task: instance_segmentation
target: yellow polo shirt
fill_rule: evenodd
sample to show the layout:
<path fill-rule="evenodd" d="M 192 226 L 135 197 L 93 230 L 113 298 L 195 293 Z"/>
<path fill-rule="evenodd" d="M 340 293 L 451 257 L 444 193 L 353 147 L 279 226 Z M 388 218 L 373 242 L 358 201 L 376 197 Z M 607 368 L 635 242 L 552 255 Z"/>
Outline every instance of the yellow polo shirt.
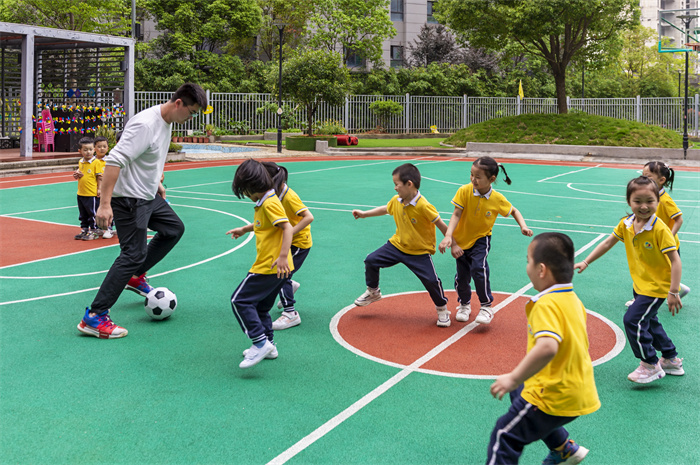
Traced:
<path fill-rule="evenodd" d="M 280 196 L 280 200 L 283 206 L 290 223 L 293 227 L 297 225 L 302 218 L 299 214 L 304 211 L 308 211 L 308 207 L 305 206 L 298 195 L 290 188 L 285 184 L 282 192 Z M 306 249 L 310 248 L 313 245 L 310 230 L 310 225 L 307 226 L 295 234 L 293 237 L 292 245 L 299 248 Z"/>
<path fill-rule="evenodd" d="M 628 265 L 633 282 L 634 291 L 638 294 L 653 297 L 666 298 L 670 289 L 671 269 L 670 261 L 666 254 L 671 251 L 678 249 L 669 228 L 654 214 L 639 232 L 635 234 L 633 225 L 635 214 L 622 219 L 613 232 L 614 236 L 625 244 Z"/>
<path fill-rule="evenodd" d="M 676 219 L 682 215 L 681 211 L 668 193 L 667 194 L 663 187 L 659 192 L 660 197 L 656 215 L 671 229 L 673 228 Z M 676 242 L 676 245 L 679 249 L 680 245 L 678 234 L 674 234 L 674 238 Z"/>
<path fill-rule="evenodd" d="M 462 214 L 456 228 L 453 233 L 453 238 L 461 249 L 470 249 L 479 238 L 491 235 L 493 226 L 496 220 L 497 215 L 508 216 L 512 210 L 512 206 L 503 195 L 491 189 L 483 197 L 470 183 L 459 188 L 451 203 L 461 209 Z"/>
<path fill-rule="evenodd" d="M 283 231 L 277 225 L 289 221 L 282 205 L 275 193 L 274 189 L 271 189 L 256 203 L 254 217 L 254 230 L 256 241 L 256 260 L 250 270 L 250 273 L 262 274 L 277 274 L 277 268 L 271 268 L 274 261 L 278 258 L 280 254 L 283 236 Z M 291 253 L 290 251 L 287 258 L 289 263 L 290 271 L 294 269 Z"/>
<path fill-rule="evenodd" d="M 526 304 L 526 313 L 528 324 L 527 352 L 531 351 L 539 337 L 551 337 L 559 342 L 559 348 L 555 356 L 545 367 L 526 381 L 521 396 L 528 402 L 536 406 L 544 413 L 555 416 L 577 416 L 589 414 L 599 409 L 601 405 L 595 383 L 593 367 L 589 352 L 589 343 L 586 326 L 587 315 L 584 306 L 573 290 L 572 283 L 555 285 L 539 293 Z"/>
<path fill-rule="evenodd" d="M 78 168 L 84 175 L 78 179 L 78 186 L 77 195 L 82 196 L 93 197 L 97 197 L 97 176 L 102 176 L 103 170 L 96 157 L 93 157 L 89 162 L 85 162 L 81 157 Z"/>
<path fill-rule="evenodd" d="M 433 205 L 431 204 L 418 192 L 408 205 L 404 205 L 401 198 L 396 194 L 387 204 L 387 210 L 393 217 L 397 227 L 395 234 L 388 241 L 402 252 L 411 255 L 434 254 L 436 241 L 435 224 L 441 217 Z"/>

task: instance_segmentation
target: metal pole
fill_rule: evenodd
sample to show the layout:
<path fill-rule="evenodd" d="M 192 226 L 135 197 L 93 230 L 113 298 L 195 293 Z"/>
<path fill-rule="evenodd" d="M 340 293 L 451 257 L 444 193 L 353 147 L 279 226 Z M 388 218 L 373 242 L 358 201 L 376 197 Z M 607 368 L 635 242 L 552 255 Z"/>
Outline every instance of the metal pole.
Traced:
<path fill-rule="evenodd" d="M 131 3 L 131 38 L 135 38 L 135 33 L 136 13 L 136 0 L 132 0 Z"/>
<path fill-rule="evenodd" d="M 684 106 L 683 104 L 684 110 L 683 118 L 684 122 L 683 145 L 684 155 L 684 159 L 688 158 L 687 157 L 688 143 L 688 131 L 687 133 L 688 117 L 687 113 L 688 107 L 687 103 L 688 97 L 688 64 L 689 66 L 688 57 L 688 50 L 685 53 L 685 85 Z M 689 26 L 689 21 L 686 25 L 687 30 Z"/>
<path fill-rule="evenodd" d="M 680 70 L 678 70 L 678 95 L 679 99 L 681 95 L 681 79 L 682 71 Z"/>
<path fill-rule="evenodd" d="M 278 123 L 277 146 L 277 152 L 282 154 L 282 57 L 283 31 L 285 26 L 278 26 L 279 32 L 279 71 L 278 94 L 278 108 L 277 112 L 278 116 Z"/>
<path fill-rule="evenodd" d="M 580 98 L 584 99 L 585 97 L 585 90 L 584 92 L 585 86 L 585 63 L 583 63 L 582 66 L 582 97 Z"/>

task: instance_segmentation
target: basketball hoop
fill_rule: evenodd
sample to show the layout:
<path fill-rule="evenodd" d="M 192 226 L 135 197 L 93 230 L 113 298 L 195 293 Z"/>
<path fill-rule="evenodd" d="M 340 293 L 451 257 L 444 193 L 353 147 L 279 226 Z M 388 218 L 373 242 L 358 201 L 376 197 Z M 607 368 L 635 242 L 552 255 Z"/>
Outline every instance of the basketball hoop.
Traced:
<path fill-rule="evenodd" d="M 700 51 L 700 43 L 696 43 L 698 42 L 694 43 L 688 43 L 684 44 L 686 48 L 687 47 L 690 48 L 694 51 L 696 52 Z"/>

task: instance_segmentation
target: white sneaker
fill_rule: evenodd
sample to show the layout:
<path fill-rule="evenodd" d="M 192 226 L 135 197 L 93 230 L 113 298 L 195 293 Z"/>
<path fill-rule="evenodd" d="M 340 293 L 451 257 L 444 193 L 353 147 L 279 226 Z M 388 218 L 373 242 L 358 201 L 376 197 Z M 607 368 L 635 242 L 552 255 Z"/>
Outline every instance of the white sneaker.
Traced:
<path fill-rule="evenodd" d="M 625 304 L 626 307 L 629 307 L 634 303 L 635 299 L 634 299 L 627 301 Z"/>
<path fill-rule="evenodd" d="M 658 363 L 665 373 L 669 375 L 680 376 L 684 375 L 685 373 L 682 362 L 684 360 L 681 358 L 675 357 L 672 359 L 667 359 L 661 356 Z"/>
<path fill-rule="evenodd" d="M 451 312 L 444 306 L 442 307 L 438 307 L 437 310 L 438 315 L 437 326 L 442 327 L 448 327 L 452 324 L 450 318 Z"/>
<path fill-rule="evenodd" d="M 382 297 L 381 293 L 379 288 L 373 289 L 368 287 L 366 291 L 359 297 L 355 300 L 354 304 L 357 306 L 366 306 L 381 299 Z"/>
<path fill-rule="evenodd" d="M 457 321 L 464 322 L 468 321 L 471 313 L 471 309 L 470 304 L 461 304 L 457 307 L 456 320 Z"/>
<path fill-rule="evenodd" d="M 493 317 L 492 311 L 490 307 L 481 307 L 479 312 L 476 318 L 475 317 L 475 322 L 479 324 L 489 324 L 491 321 Z"/>
<path fill-rule="evenodd" d="M 294 311 L 290 312 L 284 311 L 279 318 L 272 323 L 272 329 L 276 331 L 290 328 L 299 325 L 301 321 L 298 312 Z"/>
<path fill-rule="evenodd" d="M 690 291 L 691 289 L 687 286 L 682 283 L 680 284 L 679 297 L 681 298 L 685 297 Z"/>
<path fill-rule="evenodd" d="M 262 348 L 258 348 L 253 344 L 245 353 L 244 360 L 238 366 L 243 369 L 251 367 L 257 364 L 265 358 L 274 350 L 275 350 L 275 346 L 270 341 L 266 339 L 264 346 Z"/>
<path fill-rule="evenodd" d="M 297 282 L 293 280 L 291 280 L 291 282 L 293 290 L 293 293 L 294 295 L 300 286 L 300 283 Z M 283 309 L 283 305 L 281 301 L 279 301 L 277 305 L 278 310 L 279 309 Z M 273 329 L 275 329 L 274 326 Z"/>
<path fill-rule="evenodd" d="M 266 359 L 276 359 L 278 356 L 278 351 L 276 345 L 275 346 L 273 342 L 273 346 L 274 346 L 273 350 L 264 357 Z M 242 353 L 244 358 L 246 356 L 250 349 L 245 349 Z"/>
<path fill-rule="evenodd" d="M 114 234 L 113 235 L 113 231 L 108 229 L 109 230 L 105 230 L 102 236 L 102 238 L 107 239 L 112 238 Z"/>
<path fill-rule="evenodd" d="M 639 366 L 634 371 L 628 375 L 628 380 L 641 384 L 646 384 L 662 378 L 667 375 L 658 362 L 655 366 L 641 361 Z"/>

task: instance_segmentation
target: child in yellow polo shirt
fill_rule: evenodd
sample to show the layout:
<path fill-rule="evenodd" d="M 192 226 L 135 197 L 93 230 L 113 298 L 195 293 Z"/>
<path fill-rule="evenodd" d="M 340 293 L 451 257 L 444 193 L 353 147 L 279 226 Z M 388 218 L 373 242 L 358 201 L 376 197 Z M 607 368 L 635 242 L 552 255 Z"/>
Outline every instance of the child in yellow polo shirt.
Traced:
<path fill-rule="evenodd" d="M 246 276 L 233 293 L 231 300 L 233 312 L 244 332 L 252 341 L 251 347 L 243 352 L 244 359 L 238 367 L 245 369 L 255 365 L 265 358 L 272 359 L 277 358 L 278 353 L 273 341 L 272 321 L 269 313 L 280 290 L 294 268 L 290 251 L 292 240 L 292 227 L 274 190 L 275 181 L 270 177 L 266 168 L 259 162 L 253 159 L 248 159 L 239 166 L 235 174 L 232 189 L 237 198 L 249 197 L 255 204 L 254 223 L 227 231 L 235 240 L 246 233 L 254 231 L 256 240 L 256 260 Z"/>
<path fill-rule="evenodd" d="M 298 282 L 292 280 L 292 276 L 297 273 L 305 261 L 312 245 L 310 226 L 314 219 L 313 215 L 303 203 L 297 193 L 287 185 L 288 172 L 286 168 L 273 162 L 261 161 L 274 181 L 274 187 L 292 227 L 293 238 L 291 248 L 291 253 L 293 261 L 293 269 L 279 293 L 280 300 L 277 307 L 283 310 L 281 316 L 272 323 L 273 330 L 277 331 L 290 328 L 299 325 L 301 321 L 299 313 L 295 307 L 296 302 L 294 295 L 299 286 Z"/>
<path fill-rule="evenodd" d="M 94 143 L 92 138 L 88 137 L 83 137 L 78 142 L 78 151 L 82 157 L 80 161 L 77 169 L 73 174 L 73 178 L 78 180 L 77 198 L 79 211 L 79 218 L 81 225 L 81 233 L 73 237 L 77 240 L 92 240 L 98 238 L 96 221 L 95 216 L 99 203 L 100 187 L 103 170 L 103 167 L 94 155 Z"/>
<path fill-rule="evenodd" d="M 365 306 L 382 298 L 379 286 L 379 269 L 390 267 L 403 262 L 422 282 L 434 303 L 438 314 L 437 326 L 449 327 L 451 323 L 449 311 L 446 306 L 447 302 L 441 281 L 436 272 L 431 255 L 435 253 L 436 238 L 435 233 L 436 225 L 444 235 L 447 227 L 434 206 L 427 201 L 419 192 L 421 177 L 418 168 L 411 164 L 403 164 L 391 172 L 397 194 L 386 205 L 366 211 L 352 210 L 355 219 L 391 214 L 394 218 L 397 228 L 395 233 L 386 244 L 367 256 L 365 260 L 365 277 L 367 290 L 353 302 L 358 306 Z"/>
<path fill-rule="evenodd" d="M 109 151 L 109 146 L 108 139 L 103 136 L 99 136 L 94 139 L 95 157 L 103 173 L 106 163 L 104 159 Z M 113 227 L 113 221 L 105 231 L 98 229 L 97 234 L 105 239 L 109 239 L 114 236 Z M 97 206 L 99 209 L 100 198 L 98 195 L 97 200 Z"/>
<path fill-rule="evenodd" d="M 670 312 L 674 316 L 682 306 L 679 291 L 682 267 L 675 240 L 668 226 L 656 216 L 659 199 L 659 187 L 650 177 L 642 176 L 630 181 L 627 186 L 627 201 L 633 213 L 620 221 L 611 235 L 597 246 L 585 260 L 576 264 L 575 268 L 581 272 L 620 241 L 624 243 L 630 272 L 633 282 L 634 300 L 625 313 L 624 325 L 628 341 L 635 356 L 641 360 L 639 367 L 627 376 L 631 382 L 645 384 L 662 378 L 666 375 L 684 375 L 684 369 L 675 346 L 664 330 L 657 316 L 658 310 L 666 298 Z M 659 360 L 657 349 L 663 354 Z"/>
<path fill-rule="evenodd" d="M 573 291 L 572 279 L 574 270 L 574 245 L 569 237 L 560 233 L 544 233 L 535 237 L 528 247 L 526 271 L 535 289 L 540 292 L 526 304 L 528 330 L 527 354 L 512 372 L 499 376 L 490 388 L 491 395 L 500 400 L 506 393 L 510 393 L 511 407 L 505 415 L 499 418 L 492 432 L 488 450 L 487 464 L 516 464 L 525 446 L 541 439 L 551 451 L 542 464 L 573 464 L 582 461 L 589 451 L 571 440 L 564 426 L 580 416 L 592 413 L 600 407 L 589 350 L 586 323 L 587 316 L 585 307 Z"/>
<path fill-rule="evenodd" d="M 459 188 L 452 201 L 455 208 L 449 222 L 447 231 L 439 246 L 441 254 L 450 247 L 452 256 L 456 259 L 457 270 L 455 280 L 455 288 L 458 294 L 457 321 L 468 321 L 471 313 L 471 292 L 470 281 L 474 279 L 474 287 L 480 302 L 480 310 L 474 321 L 479 324 L 489 324 L 494 316 L 491 307 L 493 300 L 490 285 L 490 271 L 487 258 L 491 248 L 491 235 L 497 216 L 513 216 L 520 227 L 523 235 L 532 236 L 532 232 L 527 226 L 520 212 L 500 193 L 491 188 L 500 170 L 504 172 L 506 184 L 510 185 L 511 181 L 502 165 L 492 158 L 485 156 L 475 160 L 471 168 L 470 183 Z"/>

